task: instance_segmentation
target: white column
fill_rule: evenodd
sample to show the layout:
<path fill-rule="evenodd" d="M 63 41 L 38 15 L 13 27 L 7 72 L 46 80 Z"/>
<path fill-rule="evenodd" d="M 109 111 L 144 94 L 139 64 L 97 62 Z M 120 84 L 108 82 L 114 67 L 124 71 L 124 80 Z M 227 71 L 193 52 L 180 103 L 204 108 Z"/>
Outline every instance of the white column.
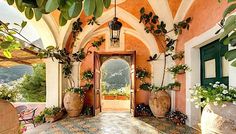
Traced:
<path fill-rule="evenodd" d="M 74 81 L 75 87 L 78 87 L 79 85 L 79 74 L 80 76 L 79 71 L 79 62 L 74 62 L 73 64 L 72 73 L 72 77 Z"/>
<path fill-rule="evenodd" d="M 46 66 L 46 107 L 57 106 L 61 106 L 62 102 L 61 93 L 61 87 L 60 82 L 61 84 L 60 66 L 58 62 L 57 61 L 53 61 L 49 58 L 45 60 Z"/>

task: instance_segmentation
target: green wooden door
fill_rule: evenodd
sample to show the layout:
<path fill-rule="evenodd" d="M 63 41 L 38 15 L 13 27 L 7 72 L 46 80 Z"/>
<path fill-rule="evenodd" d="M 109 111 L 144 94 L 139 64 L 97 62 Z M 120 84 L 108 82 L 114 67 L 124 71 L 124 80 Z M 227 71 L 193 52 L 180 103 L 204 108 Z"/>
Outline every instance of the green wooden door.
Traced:
<path fill-rule="evenodd" d="M 219 40 L 217 40 L 205 46 L 200 48 L 201 58 L 201 85 L 205 86 L 209 86 L 209 83 L 213 83 L 213 84 L 217 81 L 219 81 L 221 83 L 223 83 L 228 86 L 228 62 L 229 61 L 225 60 L 224 55 L 228 50 L 228 46 L 223 45 L 221 41 L 220 43 Z"/>

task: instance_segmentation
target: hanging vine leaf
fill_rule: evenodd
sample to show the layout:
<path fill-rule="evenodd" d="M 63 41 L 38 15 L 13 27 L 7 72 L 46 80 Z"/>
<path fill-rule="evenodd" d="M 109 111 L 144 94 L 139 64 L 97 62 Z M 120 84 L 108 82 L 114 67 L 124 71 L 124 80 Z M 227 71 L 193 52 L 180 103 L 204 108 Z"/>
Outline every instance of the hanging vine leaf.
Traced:
<path fill-rule="evenodd" d="M 67 20 L 62 16 L 64 15 L 60 14 L 59 21 L 60 26 L 64 26 L 67 22 Z"/>
<path fill-rule="evenodd" d="M 36 0 L 36 2 L 38 6 L 38 7 L 42 7 L 45 1 L 46 0 Z"/>
<path fill-rule="evenodd" d="M 32 9 L 32 8 L 27 7 L 25 10 L 25 15 L 28 19 L 32 19 L 34 15 L 34 13 Z"/>
<path fill-rule="evenodd" d="M 97 18 L 101 16 L 103 12 L 103 1 L 101 0 L 95 0 L 95 2 L 96 6 L 93 14 L 95 18 Z"/>
<path fill-rule="evenodd" d="M 8 58 L 12 58 L 12 55 L 8 50 L 4 50 L 3 52 L 4 56 Z"/>
<path fill-rule="evenodd" d="M 111 3 L 111 0 L 103 0 L 104 7 L 108 9 Z"/>
<path fill-rule="evenodd" d="M 92 15 L 95 9 L 95 0 L 85 0 L 84 3 L 84 9 L 85 13 L 87 16 Z"/>
<path fill-rule="evenodd" d="M 7 2 L 9 5 L 13 5 L 14 4 L 14 0 L 7 0 Z"/>
<path fill-rule="evenodd" d="M 69 9 L 68 11 L 69 13 L 69 17 L 73 18 L 79 15 L 82 9 L 82 1 L 75 1 Z"/>
<path fill-rule="evenodd" d="M 51 12 L 55 10 L 59 7 L 59 1 L 57 0 L 48 0 L 45 7 L 46 12 Z"/>
<path fill-rule="evenodd" d="M 42 18 L 42 14 L 39 10 L 35 8 L 34 10 L 35 16 L 36 21 L 40 20 Z"/>
<path fill-rule="evenodd" d="M 25 10 L 25 6 L 22 4 L 22 0 L 15 0 L 17 8 L 20 12 L 23 12 Z"/>
<path fill-rule="evenodd" d="M 0 46 L 2 49 L 7 49 L 11 44 L 11 42 L 9 41 L 5 41 L 1 43 Z"/>

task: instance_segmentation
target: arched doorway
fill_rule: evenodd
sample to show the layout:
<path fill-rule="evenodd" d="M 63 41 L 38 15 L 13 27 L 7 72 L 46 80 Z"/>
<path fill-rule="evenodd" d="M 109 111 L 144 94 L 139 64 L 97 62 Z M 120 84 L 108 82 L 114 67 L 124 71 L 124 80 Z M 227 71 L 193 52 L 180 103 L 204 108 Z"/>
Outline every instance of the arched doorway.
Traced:
<path fill-rule="evenodd" d="M 130 72 L 130 62 L 129 64 L 126 60 L 119 58 L 121 57 L 111 57 L 111 58 L 105 61 L 102 65 L 100 69 L 101 73 L 100 85 L 101 87 L 101 107 L 102 111 L 129 111 L 130 109 L 130 85 L 131 81 Z"/>
<path fill-rule="evenodd" d="M 136 56 L 136 52 L 134 51 L 130 51 L 126 52 L 94 52 L 94 92 L 93 90 L 94 96 L 94 115 L 96 115 L 101 112 L 102 112 L 102 88 L 103 85 L 101 84 L 103 73 L 102 75 L 103 64 L 106 65 L 110 59 L 113 65 L 115 63 L 114 59 L 119 59 L 118 62 L 126 64 L 126 66 L 129 70 L 127 75 L 130 79 L 128 80 L 130 84 L 129 89 L 130 92 L 129 97 L 130 103 L 128 103 L 130 107 L 129 106 L 130 113 L 134 116 L 136 116 L 135 111 L 136 104 L 135 103 L 136 101 L 135 96 L 136 92 L 135 83 L 135 76 Z M 117 81 L 113 81 L 110 83 L 117 83 Z M 114 102 L 113 105 L 114 107 Z"/>

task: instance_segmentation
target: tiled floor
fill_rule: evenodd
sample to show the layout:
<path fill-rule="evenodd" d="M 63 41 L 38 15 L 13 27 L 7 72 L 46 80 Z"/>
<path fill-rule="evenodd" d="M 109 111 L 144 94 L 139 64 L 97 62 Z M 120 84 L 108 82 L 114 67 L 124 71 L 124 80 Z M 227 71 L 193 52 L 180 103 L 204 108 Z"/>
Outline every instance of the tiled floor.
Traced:
<path fill-rule="evenodd" d="M 55 134 L 74 134 L 72 133 L 81 134 L 166 134 L 193 134 L 200 133 L 186 126 L 177 126 L 170 122 L 165 120 L 166 119 L 158 119 L 154 117 L 140 117 L 136 118 L 132 117 L 129 113 L 125 112 L 104 112 L 95 117 L 86 117 L 70 118 L 66 118 L 60 121 L 56 122 L 52 124 L 45 124 L 28 132 L 28 133 Z"/>

